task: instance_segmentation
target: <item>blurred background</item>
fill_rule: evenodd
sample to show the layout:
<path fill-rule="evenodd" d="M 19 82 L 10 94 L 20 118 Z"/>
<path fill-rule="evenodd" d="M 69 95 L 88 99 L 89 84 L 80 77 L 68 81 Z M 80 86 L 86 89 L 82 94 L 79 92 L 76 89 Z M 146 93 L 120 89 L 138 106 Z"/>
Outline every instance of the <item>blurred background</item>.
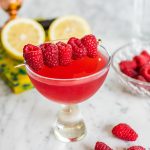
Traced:
<path fill-rule="evenodd" d="M 53 18 L 58 16 L 70 14 L 74 14 L 79 15 L 83 17 L 88 21 L 91 26 L 93 33 L 100 37 L 104 40 L 110 40 L 117 41 L 123 39 L 126 41 L 130 39 L 131 38 L 132 30 L 133 17 L 134 7 L 134 1 L 132 0 L 87 0 L 35 0 L 24 0 L 24 3 L 20 11 L 19 10 L 19 15 L 24 17 L 39 18 Z M 0 10 L 0 26 L 2 26 L 5 21 L 6 21 L 8 17 L 6 13 L 1 9 Z"/>

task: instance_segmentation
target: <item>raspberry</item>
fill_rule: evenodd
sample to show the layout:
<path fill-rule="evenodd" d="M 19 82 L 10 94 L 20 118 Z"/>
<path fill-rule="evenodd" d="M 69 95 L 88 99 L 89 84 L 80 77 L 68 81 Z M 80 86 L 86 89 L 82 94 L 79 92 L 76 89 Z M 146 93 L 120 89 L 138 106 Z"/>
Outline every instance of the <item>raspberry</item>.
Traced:
<path fill-rule="evenodd" d="M 150 54 L 145 50 L 143 50 L 140 55 L 142 55 L 146 57 L 150 60 Z"/>
<path fill-rule="evenodd" d="M 73 54 L 73 59 L 78 59 L 83 57 L 87 55 L 87 51 L 83 44 L 80 42 L 82 41 L 74 37 L 73 37 L 69 39 L 68 44 L 70 44 L 72 46 Z"/>
<path fill-rule="evenodd" d="M 137 72 L 133 69 L 136 69 L 137 65 L 135 61 L 131 61 L 127 60 L 125 61 L 121 61 L 119 64 L 120 70 L 125 74 L 128 76 L 133 77 L 137 76 Z"/>
<path fill-rule="evenodd" d="M 87 54 L 88 56 L 93 58 L 97 56 L 98 52 L 98 43 L 96 37 L 93 35 L 92 34 L 84 36 L 81 40 L 82 44 L 86 47 L 87 51 Z"/>
<path fill-rule="evenodd" d="M 102 142 L 96 142 L 95 149 L 96 150 L 112 150 L 109 146 Z"/>
<path fill-rule="evenodd" d="M 135 79 L 146 82 L 146 79 L 141 75 L 139 75 L 135 77 Z"/>
<path fill-rule="evenodd" d="M 44 67 L 44 65 L 42 51 L 39 47 L 29 44 L 27 45 L 25 45 L 23 49 L 23 55 L 26 62 L 33 70 L 38 71 L 42 68 Z"/>
<path fill-rule="evenodd" d="M 127 141 L 134 141 L 138 138 L 138 134 L 128 125 L 124 123 L 119 123 L 121 124 L 116 125 L 112 130 L 113 135 L 120 139 Z"/>
<path fill-rule="evenodd" d="M 150 64 L 147 64 L 145 65 L 141 68 L 140 73 L 149 83 L 150 81 Z"/>
<path fill-rule="evenodd" d="M 121 61 L 119 64 L 121 72 L 122 71 L 127 68 L 136 69 L 137 67 L 137 65 L 135 61 L 131 61 L 127 60 L 125 61 Z"/>
<path fill-rule="evenodd" d="M 127 149 L 128 150 L 146 150 L 144 147 L 140 146 L 133 146 Z"/>
<path fill-rule="evenodd" d="M 149 58 L 144 56 L 145 55 L 138 55 L 140 56 L 136 56 L 133 58 L 134 62 L 135 60 L 139 68 L 140 67 L 141 67 L 149 62 Z"/>
<path fill-rule="evenodd" d="M 40 45 L 40 47 L 42 50 L 43 54 L 44 64 L 48 66 L 48 67 L 52 67 L 57 66 L 59 65 L 58 56 L 58 49 L 57 45 L 49 43 L 45 43 L 45 44 Z"/>
<path fill-rule="evenodd" d="M 58 42 L 57 44 L 59 52 L 59 63 L 62 67 L 63 66 L 70 64 L 72 61 L 72 49 L 71 45 L 63 43 L 64 42 Z"/>
<path fill-rule="evenodd" d="M 134 69 L 130 68 L 126 68 L 123 70 L 121 71 L 128 76 L 133 78 L 137 76 L 138 74 Z"/>

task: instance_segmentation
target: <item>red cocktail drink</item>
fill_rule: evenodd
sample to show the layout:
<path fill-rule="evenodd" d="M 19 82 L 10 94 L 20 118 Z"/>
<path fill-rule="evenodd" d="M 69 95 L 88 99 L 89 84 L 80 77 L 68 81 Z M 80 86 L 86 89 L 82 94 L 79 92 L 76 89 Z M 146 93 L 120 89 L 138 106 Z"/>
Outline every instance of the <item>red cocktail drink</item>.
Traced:
<path fill-rule="evenodd" d="M 86 134 L 86 128 L 80 112 L 76 104 L 80 103 L 86 100 L 96 93 L 103 83 L 106 77 L 109 70 L 110 64 L 110 57 L 108 53 L 103 46 L 98 46 L 98 41 L 94 35 L 85 35 L 82 39 L 78 39 L 74 37 L 69 39 L 68 43 L 58 42 L 56 44 L 48 43 L 44 43 L 39 47 L 29 44 L 24 47 L 24 57 L 25 59 L 27 72 L 33 84 L 38 91 L 49 100 L 62 104 L 63 108 L 58 112 L 57 119 L 54 129 L 54 133 L 58 139 L 64 142 L 69 142 L 81 140 Z"/>
<path fill-rule="evenodd" d="M 64 104 L 72 104 L 79 103 L 85 100 L 86 100 L 94 94 L 100 87 L 104 81 L 106 77 L 108 70 L 108 58 L 101 52 L 99 52 L 98 57 L 94 58 L 85 57 L 81 59 L 73 61 L 70 65 L 66 66 L 59 66 L 51 68 L 45 66 L 45 67 L 38 72 L 33 71 L 27 67 L 28 73 L 31 80 L 36 89 L 44 96 L 48 98 L 50 100 Z"/>

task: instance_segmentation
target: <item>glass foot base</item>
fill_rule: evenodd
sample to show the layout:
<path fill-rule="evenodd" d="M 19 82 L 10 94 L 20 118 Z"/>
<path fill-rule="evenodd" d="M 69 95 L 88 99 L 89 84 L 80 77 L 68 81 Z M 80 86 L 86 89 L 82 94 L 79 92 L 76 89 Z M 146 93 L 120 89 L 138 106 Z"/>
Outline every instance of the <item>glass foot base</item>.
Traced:
<path fill-rule="evenodd" d="M 79 110 L 77 106 L 65 106 L 58 114 L 58 116 L 56 124 L 54 128 L 54 133 L 57 139 L 63 142 L 73 142 L 78 141 L 84 138 L 86 134 L 86 127 L 83 120 Z"/>
<path fill-rule="evenodd" d="M 57 139 L 63 142 L 73 142 L 81 140 L 86 136 L 86 128 L 84 122 L 80 121 L 82 122 L 80 122 L 76 124 L 71 125 L 67 127 L 68 126 L 64 126 L 60 124 L 61 125 L 57 124 L 57 125 L 54 129 L 54 133 Z"/>

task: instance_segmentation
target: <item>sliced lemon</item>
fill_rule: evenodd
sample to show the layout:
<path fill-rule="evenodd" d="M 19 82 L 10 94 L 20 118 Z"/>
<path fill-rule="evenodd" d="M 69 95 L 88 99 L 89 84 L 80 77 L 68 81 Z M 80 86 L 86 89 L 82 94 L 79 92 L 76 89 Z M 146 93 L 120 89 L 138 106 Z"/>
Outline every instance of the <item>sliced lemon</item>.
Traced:
<path fill-rule="evenodd" d="M 69 16 L 65 16 L 57 18 L 50 26 L 48 32 L 48 36 L 49 40 L 69 39 L 71 37 L 76 37 L 80 38 L 87 34 L 91 33 L 91 30 L 89 24 L 82 18 L 78 16 L 75 16 L 71 15 Z"/>
<path fill-rule="evenodd" d="M 38 45 L 44 42 L 45 40 L 45 33 L 43 28 L 40 24 L 35 21 L 31 19 L 23 18 L 18 18 L 14 20 L 13 20 L 6 24 L 2 30 L 1 37 L 1 39 L 3 46 L 8 53 L 13 57 L 19 60 L 23 60 L 23 49 L 24 45 L 28 44 L 28 43 L 36 45 Z"/>

